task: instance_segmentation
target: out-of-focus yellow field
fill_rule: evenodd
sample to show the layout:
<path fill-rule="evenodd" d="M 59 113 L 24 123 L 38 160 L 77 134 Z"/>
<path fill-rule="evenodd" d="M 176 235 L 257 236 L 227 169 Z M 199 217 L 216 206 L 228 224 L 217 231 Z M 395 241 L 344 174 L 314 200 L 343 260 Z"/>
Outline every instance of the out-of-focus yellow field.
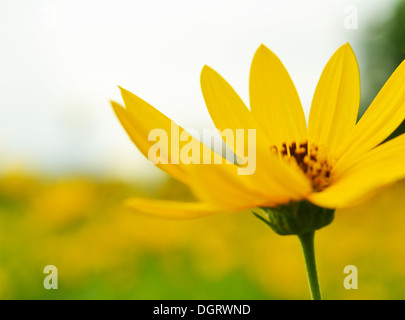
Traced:
<path fill-rule="evenodd" d="M 4 175 L 0 180 L 0 298 L 5 299 L 259 299 L 308 299 L 309 295 L 303 258 L 297 237 L 291 236 L 279 236 L 248 212 L 215 216 L 189 221 L 169 221 L 142 216 L 123 207 L 121 202 L 128 197 L 138 195 L 180 199 L 188 199 L 190 195 L 185 187 L 171 180 L 157 187 L 158 192 L 147 194 L 142 186 L 132 186 L 116 181 L 106 181 L 83 177 L 47 178 L 18 173 Z M 401 182 L 383 191 L 368 202 L 356 208 L 338 211 L 332 224 L 316 233 L 316 247 L 322 291 L 325 299 L 405 299 L 405 183 Z M 43 286 L 43 268 L 47 265 L 56 265 L 59 273 L 59 290 L 45 290 Z M 344 275 L 343 270 L 346 265 L 356 265 L 359 273 L 359 290 L 346 290 L 343 285 Z"/>

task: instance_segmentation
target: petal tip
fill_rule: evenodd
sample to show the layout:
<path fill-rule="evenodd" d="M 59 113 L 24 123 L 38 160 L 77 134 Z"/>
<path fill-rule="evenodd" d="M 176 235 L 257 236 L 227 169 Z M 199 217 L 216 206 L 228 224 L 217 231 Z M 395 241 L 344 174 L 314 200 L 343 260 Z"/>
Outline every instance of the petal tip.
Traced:
<path fill-rule="evenodd" d="M 121 109 L 125 109 L 122 105 L 115 101 L 111 100 L 109 100 L 109 102 L 114 110 L 121 108 Z"/>
<path fill-rule="evenodd" d="M 215 70 L 208 66 L 209 65 L 204 65 L 202 69 L 200 77 L 200 81 L 201 83 L 205 81 L 211 77 L 212 75 L 216 73 Z"/>
<path fill-rule="evenodd" d="M 345 53 L 349 53 L 354 55 L 354 52 L 349 42 L 347 42 L 341 46 L 338 50 L 339 51 L 343 51 Z"/>
<path fill-rule="evenodd" d="M 261 44 L 256 51 L 255 55 L 268 53 L 272 51 L 271 50 L 263 44 Z"/>
<path fill-rule="evenodd" d="M 119 88 L 122 98 L 124 99 L 124 103 L 125 101 L 125 96 L 129 94 L 129 91 L 120 86 L 117 87 Z"/>
<path fill-rule="evenodd" d="M 204 65 L 201 72 L 201 75 L 206 74 L 210 72 L 213 72 L 214 71 L 210 66 L 206 65 Z"/>
<path fill-rule="evenodd" d="M 346 42 L 344 45 L 344 47 L 348 50 L 352 51 L 353 52 L 352 46 L 351 46 L 349 42 Z"/>

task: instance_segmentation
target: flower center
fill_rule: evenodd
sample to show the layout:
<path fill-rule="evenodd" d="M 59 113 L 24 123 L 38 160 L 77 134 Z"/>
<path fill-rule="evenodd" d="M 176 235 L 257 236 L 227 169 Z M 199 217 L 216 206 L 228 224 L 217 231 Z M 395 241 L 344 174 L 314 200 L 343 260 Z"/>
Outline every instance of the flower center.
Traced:
<path fill-rule="evenodd" d="M 278 154 L 280 158 L 290 163 L 296 164 L 310 180 L 315 191 L 320 191 L 329 185 L 329 182 L 332 168 L 328 159 L 327 147 L 319 147 L 314 144 L 308 145 L 308 141 L 303 142 L 298 144 L 293 142 L 287 146 L 287 143 L 282 143 L 281 149 L 273 145 L 270 149 L 271 151 Z"/>

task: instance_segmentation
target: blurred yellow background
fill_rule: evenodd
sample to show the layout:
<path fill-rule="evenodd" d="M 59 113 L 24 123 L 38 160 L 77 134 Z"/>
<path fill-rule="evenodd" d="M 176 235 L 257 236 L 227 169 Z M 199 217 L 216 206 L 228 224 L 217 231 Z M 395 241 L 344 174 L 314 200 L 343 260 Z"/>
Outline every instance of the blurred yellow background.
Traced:
<path fill-rule="evenodd" d="M 295 236 L 279 236 L 250 213 L 226 214 L 188 221 L 161 220 L 136 214 L 122 207 L 121 202 L 130 195 L 140 194 L 139 188 L 121 182 L 97 180 L 85 177 L 70 177 L 47 180 L 21 173 L 11 173 L 0 179 L 0 298 L 5 299 L 244 299 L 307 299 L 309 295 L 303 258 L 298 240 Z M 394 185 L 359 207 L 338 211 L 334 223 L 316 233 L 316 246 L 321 284 L 325 299 L 402 299 L 405 291 L 405 228 L 404 203 L 405 181 Z M 189 197 L 187 188 L 172 180 L 167 180 L 164 184 L 155 186 L 157 191 L 149 196 L 177 199 Z M 46 265 L 56 265 L 59 273 L 59 290 L 45 290 L 42 283 L 44 278 L 43 269 Z M 346 290 L 343 285 L 344 276 L 343 270 L 346 265 L 356 265 L 359 273 L 359 290 Z"/>

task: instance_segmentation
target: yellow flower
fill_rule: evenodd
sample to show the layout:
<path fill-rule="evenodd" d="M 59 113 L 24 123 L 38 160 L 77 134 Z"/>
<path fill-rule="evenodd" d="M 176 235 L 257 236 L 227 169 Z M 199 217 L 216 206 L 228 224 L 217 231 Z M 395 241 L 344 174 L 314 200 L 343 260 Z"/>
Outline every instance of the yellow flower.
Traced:
<path fill-rule="evenodd" d="M 127 204 L 139 212 L 170 218 L 192 218 L 216 213 L 229 212 L 259 207 L 273 207 L 293 201 L 306 200 L 318 206 L 328 208 L 348 207 L 361 202 L 389 184 L 405 177 L 405 134 L 388 142 L 381 144 L 398 126 L 405 117 L 405 62 L 401 64 L 386 83 L 361 119 L 356 125 L 360 98 L 360 87 L 359 72 L 356 58 L 349 44 L 345 44 L 337 50 L 325 67 L 315 90 L 308 122 L 308 129 L 299 97 L 290 76 L 277 56 L 262 44 L 253 57 L 249 80 L 250 110 L 228 83 L 210 67 L 204 66 L 201 76 L 201 87 L 208 110 L 217 129 L 256 129 L 256 151 L 257 156 L 256 171 L 251 175 L 238 175 L 236 164 L 157 164 L 157 166 L 175 178 L 189 185 L 198 200 L 194 202 L 182 202 L 161 200 L 129 199 Z M 121 123 L 134 143 L 144 155 L 148 157 L 148 151 L 155 142 L 148 140 L 149 131 L 159 127 L 170 134 L 172 121 L 147 103 L 125 89 L 120 88 L 126 108 L 112 101 L 114 110 Z M 175 126 L 181 134 L 185 129 Z M 235 151 L 235 145 L 228 146 Z"/>

